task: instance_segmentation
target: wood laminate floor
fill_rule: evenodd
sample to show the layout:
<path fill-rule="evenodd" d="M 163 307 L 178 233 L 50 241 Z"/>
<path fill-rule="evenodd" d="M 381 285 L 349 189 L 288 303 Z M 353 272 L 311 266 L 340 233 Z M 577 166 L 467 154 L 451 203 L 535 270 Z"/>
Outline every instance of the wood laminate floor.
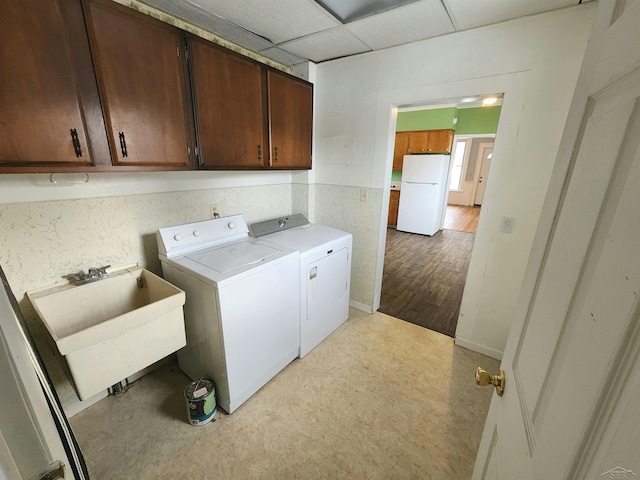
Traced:
<path fill-rule="evenodd" d="M 431 237 L 417 234 L 401 232 L 389 227 L 387 234 L 381 300 L 379 311 L 414 324 L 454 337 L 462 296 L 475 235 L 471 233 L 444 229 Z"/>
<path fill-rule="evenodd" d="M 444 229 L 460 231 L 471 233 L 476 233 L 480 212 L 480 206 L 447 205 L 444 225 Z"/>

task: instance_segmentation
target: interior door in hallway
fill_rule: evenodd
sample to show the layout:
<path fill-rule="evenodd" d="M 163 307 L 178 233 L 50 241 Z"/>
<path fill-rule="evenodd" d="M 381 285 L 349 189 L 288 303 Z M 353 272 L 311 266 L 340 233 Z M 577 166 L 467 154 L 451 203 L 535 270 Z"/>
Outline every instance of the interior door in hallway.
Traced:
<path fill-rule="evenodd" d="M 481 158 L 481 165 L 479 175 L 476 184 L 476 190 L 473 204 L 477 206 L 481 206 L 483 201 L 486 185 L 488 178 L 491 161 L 493 150 L 493 144 L 490 146 L 484 144 L 480 146 L 480 153 L 479 158 Z"/>
<path fill-rule="evenodd" d="M 601 0 L 569 115 L 522 288 L 520 301 L 501 364 L 506 376 L 504 397 L 493 397 L 474 471 L 473 479 L 569 479 L 626 478 L 640 474 L 640 430 L 636 427 L 640 412 L 640 369 L 636 367 L 640 354 L 640 209 L 640 69 L 640 51 L 629 47 L 640 44 L 640 2 Z"/>

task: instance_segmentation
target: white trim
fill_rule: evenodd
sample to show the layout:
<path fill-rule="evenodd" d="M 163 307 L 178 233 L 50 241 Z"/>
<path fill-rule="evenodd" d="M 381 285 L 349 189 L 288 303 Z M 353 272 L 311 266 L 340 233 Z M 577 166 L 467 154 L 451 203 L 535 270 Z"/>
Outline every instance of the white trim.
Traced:
<path fill-rule="evenodd" d="M 352 300 L 350 300 L 349 305 L 354 308 L 360 310 L 369 314 L 373 314 L 374 312 L 371 306 L 363 304 L 359 302 Z"/>
<path fill-rule="evenodd" d="M 502 360 L 503 352 L 473 342 L 460 337 L 456 336 L 454 343 L 459 346 L 482 354 L 498 360 Z"/>

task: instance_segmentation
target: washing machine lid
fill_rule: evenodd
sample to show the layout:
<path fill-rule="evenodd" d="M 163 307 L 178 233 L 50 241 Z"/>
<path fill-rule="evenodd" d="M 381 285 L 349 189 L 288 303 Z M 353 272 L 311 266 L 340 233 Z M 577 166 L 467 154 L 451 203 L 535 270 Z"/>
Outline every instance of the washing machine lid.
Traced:
<path fill-rule="evenodd" d="M 292 265 L 297 271 L 299 255 L 298 251 L 260 239 L 247 238 L 186 253 L 187 254 L 171 257 L 160 255 L 161 260 L 207 283 L 219 288 L 243 279 L 266 269 L 276 267 L 284 262 L 293 261 Z"/>
<path fill-rule="evenodd" d="M 227 273 L 242 267 L 257 264 L 266 260 L 270 257 L 277 256 L 282 251 L 263 244 L 251 243 L 245 241 L 241 241 L 230 244 L 199 251 L 186 255 L 185 258 L 212 270 L 221 273 Z"/>

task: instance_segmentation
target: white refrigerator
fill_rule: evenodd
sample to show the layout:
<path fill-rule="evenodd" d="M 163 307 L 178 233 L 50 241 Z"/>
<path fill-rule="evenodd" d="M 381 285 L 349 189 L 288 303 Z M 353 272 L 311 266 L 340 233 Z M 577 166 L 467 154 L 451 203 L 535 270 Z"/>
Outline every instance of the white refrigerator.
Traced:
<path fill-rule="evenodd" d="M 446 155 L 424 154 L 426 155 L 408 155 L 404 156 L 400 197 L 397 225 L 397 230 L 427 235 L 434 235 L 443 227 L 444 215 L 447 203 L 450 156 Z"/>

